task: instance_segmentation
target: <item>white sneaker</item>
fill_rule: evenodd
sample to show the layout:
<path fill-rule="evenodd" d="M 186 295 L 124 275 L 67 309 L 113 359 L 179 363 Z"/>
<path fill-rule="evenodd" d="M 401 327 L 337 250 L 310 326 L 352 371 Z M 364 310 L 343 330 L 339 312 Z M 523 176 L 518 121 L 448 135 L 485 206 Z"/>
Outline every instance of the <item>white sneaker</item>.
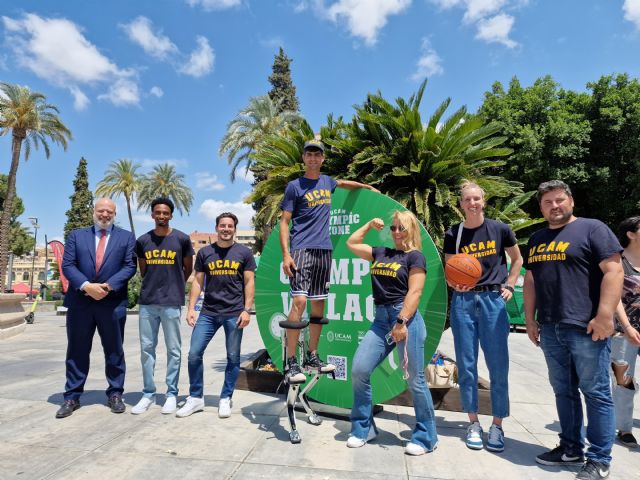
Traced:
<path fill-rule="evenodd" d="M 368 442 L 376 438 L 378 434 L 373 426 L 371 426 L 366 439 L 362 439 L 357 437 L 353 435 L 350 435 L 347 441 L 347 448 L 359 448 L 363 446 Z"/>
<path fill-rule="evenodd" d="M 204 399 L 200 398 L 188 396 L 185 403 L 176 413 L 176 417 L 186 417 L 196 412 L 202 411 L 204 408 Z"/>
<path fill-rule="evenodd" d="M 425 449 L 421 446 L 417 444 L 410 442 L 405 447 L 405 453 L 409 455 L 418 456 L 427 453 L 427 450 Z"/>
<path fill-rule="evenodd" d="M 177 407 L 176 403 L 177 403 L 176 397 L 174 396 L 167 396 L 166 399 L 161 411 L 162 414 L 171 414 L 175 412 L 176 412 Z"/>
<path fill-rule="evenodd" d="M 231 416 L 232 399 L 231 401 L 231 399 L 227 397 L 228 398 L 221 398 L 219 402 L 218 413 L 219 418 L 227 418 Z"/>
<path fill-rule="evenodd" d="M 137 404 L 131 409 L 131 413 L 135 415 L 141 414 L 146 412 L 154 402 L 154 400 L 152 396 L 151 398 L 143 396 Z"/>

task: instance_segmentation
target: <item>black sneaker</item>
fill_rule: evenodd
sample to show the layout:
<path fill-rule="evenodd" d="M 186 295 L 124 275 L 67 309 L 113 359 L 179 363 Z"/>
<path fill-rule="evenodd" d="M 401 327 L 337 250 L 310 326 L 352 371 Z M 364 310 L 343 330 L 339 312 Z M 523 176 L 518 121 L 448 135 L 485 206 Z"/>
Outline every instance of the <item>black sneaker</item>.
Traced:
<path fill-rule="evenodd" d="M 632 433 L 628 432 L 622 433 L 623 432 L 618 432 L 617 434 L 617 438 L 620 443 L 625 446 L 629 448 L 638 448 L 638 444 L 636 439 Z"/>
<path fill-rule="evenodd" d="M 308 352 L 307 357 L 303 365 L 306 368 L 315 369 L 322 373 L 329 373 L 335 371 L 335 365 L 326 363 L 320 359 L 320 357 L 315 353 Z"/>
<path fill-rule="evenodd" d="M 602 463 L 596 462 L 590 459 L 588 459 L 581 470 L 576 476 L 576 480 L 594 480 L 606 478 L 609 476 L 609 465 Z"/>
<path fill-rule="evenodd" d="M 565 450 L 563 446 L 560 445 L 552 450 L 541 454 L 536 457 L 536 462 L 543 465 L 555 466 L 556 465 L 579 465 L 584 462 L 584 458 L 581 453 L 575 454 L 568 454 Z"/>
<path fill-rule="evenodd" d="M 306 377 L 302 371 L 295 357 L 290 357 L 287 361 L 287 366 L 285 372 L 285 379 L 287 383 L 302 383 L 306 381 Z"/>

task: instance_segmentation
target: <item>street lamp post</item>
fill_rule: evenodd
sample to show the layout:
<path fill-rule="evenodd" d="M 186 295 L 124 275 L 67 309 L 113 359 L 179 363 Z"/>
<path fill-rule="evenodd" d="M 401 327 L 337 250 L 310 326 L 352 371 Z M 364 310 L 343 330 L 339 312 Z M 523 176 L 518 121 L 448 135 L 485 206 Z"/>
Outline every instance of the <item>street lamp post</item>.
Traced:
<path fill-rule="evenodd" d="M 30 280 L 30 285 L 29 298 L 33 301 L 33 281 L 35 266 L 36 247 L 37 237 L 37 231 L 39 227 L 37 217 L 27 217 L 31 222 L 34 229 L 34 244 L 32 258 L 32 262 Z"/>

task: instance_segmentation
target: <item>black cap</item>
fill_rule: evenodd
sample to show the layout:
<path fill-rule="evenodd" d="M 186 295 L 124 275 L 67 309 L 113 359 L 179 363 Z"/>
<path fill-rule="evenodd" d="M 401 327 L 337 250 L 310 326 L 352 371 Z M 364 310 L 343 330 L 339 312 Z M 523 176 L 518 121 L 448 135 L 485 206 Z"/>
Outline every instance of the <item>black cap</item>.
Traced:
<path fill-rule="evenodd" d="M 310 150 L 317 149 L 323 152 L 324 153 L 325 148 L 323 143 L 320 140 L 314 139 L 307 141 L 304 144 L 304 151 Z"/>

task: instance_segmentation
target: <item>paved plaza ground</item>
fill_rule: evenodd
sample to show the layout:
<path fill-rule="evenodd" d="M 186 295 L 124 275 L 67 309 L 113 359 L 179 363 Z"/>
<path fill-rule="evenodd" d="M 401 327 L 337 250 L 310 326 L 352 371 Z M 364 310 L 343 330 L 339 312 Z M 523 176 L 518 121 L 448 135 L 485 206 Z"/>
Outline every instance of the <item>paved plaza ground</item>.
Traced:
<path fill-rule="evenodd" d="M 559 424 L 541 350 L 532 346 L 523 332 L 510 335 L 510 382 L 511 416 L 505 421 L 506 451 L 500 454 L 466 449 L 462 439 L 466 426 L 466 414 L 436 410 L 440 444 L 436 452 L 418 457 L 405 456 L 402 445 L 410 438 L 413 419 L 413 408 L 386 405 L 376 421 L 382 435 L 361 449 L 348 449 L 345 445 L 350 426 L 348 421 L 325 418 L 321 426 L 311 426 L 300 412 L 297 421 L 303 440 L 299 445 L 289 444 L 284 396 L 236 390 L 231 419 L 218 419 L 217 408 L 225 363 L 223 331 L 212 341 L 205 355 L 205 411 L 183 419 L 159 413 L 163 395 L 158 395 L 158 404 L 144 415 L 130 415 L 130 408 L 140 399 L 142 383 L 136 315 L 128 317 L 125 341 L 127 377 L 124 399 L 128 412 L 120 415 L 112 414 L 105 405 L 104 363 L 98 336 L 94 340 L 90 375 L 80 409 L 67 419 L 53 418 L 62 398 L 66 341 L 64 317 L 42 313 L 21 335 L 0 341 L 0 479 L 153 479 L 168 478 L 191 479 L 372 479 L 572 479 L 578 469 L 537 466 L 533 457 L 557 444 Z M 640 453 L 615 444 L 611 479 L 640 479 Z M 242 350 L 244 360 L 263 346 L 254 319 L 245 334 Z M 183 323 L 183 354 L 179 401 L 189 393 L 186 360 L 191 329 Z M 158 348 L 157 384 L 161 392 L 164 387 L 165 349 L 161 338 Z M 444 332 L 440 349 L 453 355 L 452 334 Z M 640 402 L 636 402 L 635 427 L 640 428 Z M 488 430 L 491 418 L 482 416 L 483 427 Z M 488 378 L 481 358 L 481 375 Z"/>

